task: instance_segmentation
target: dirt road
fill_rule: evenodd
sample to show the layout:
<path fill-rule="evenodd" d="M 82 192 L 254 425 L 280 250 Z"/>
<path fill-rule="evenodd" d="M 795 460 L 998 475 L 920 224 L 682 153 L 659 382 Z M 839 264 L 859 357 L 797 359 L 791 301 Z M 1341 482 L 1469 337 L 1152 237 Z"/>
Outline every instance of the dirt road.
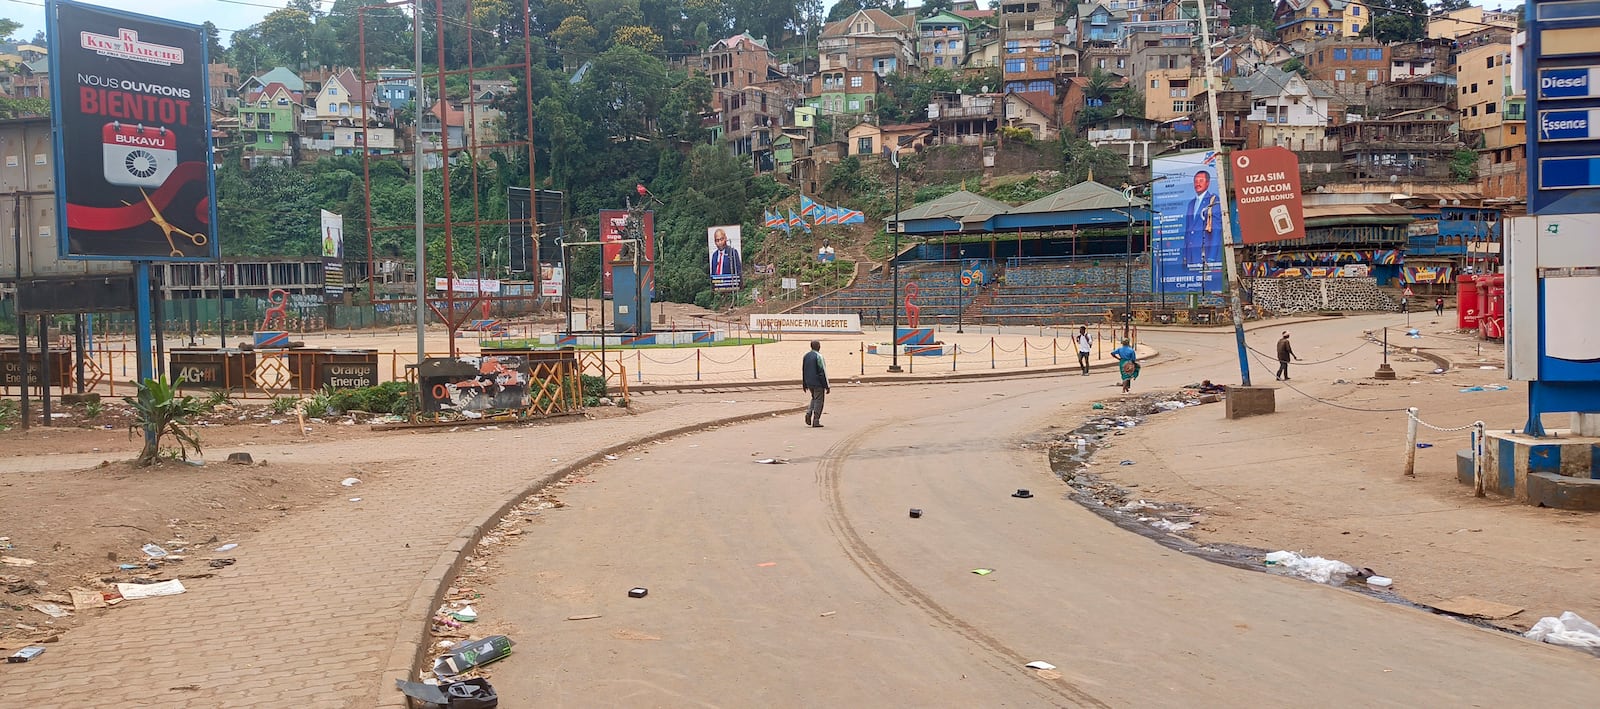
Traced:
<path fill-rule="evenodd" d="M 1040 451 L 1022 443 L 1040 428 L 1077 425 L 1086 402 L 1114 396 L 1110 375 L 917 387 L 835 389 L 824 429 L 803 428 L 798 416 L 686 437 L 592 472 L 592 484 L 569 488 L 565 502 L 496 559 L 503 573 L 483 589 L 480 612 L 523 644 L 493 675 L 506 704 L 558 706 L 1129 706 L 1280 705 L 1301 706 L 1584 705 L 1600 692 L 1594 659 L 1332 588 L 1211 564 L 1122 531 L 1067 499 Z M 1205 334 L 1169 334 L 1156 342 L 1163 366 L 1148 368 L 1139 388 L 1232 378 L 1231 339 Z M 1354 320 L 1297 327 L 1298 348 L 1307 360 L 1347 350 L 1365 323 Z M 1303 428 L 1305 419 L 1279 415 L 1272 425 Z M 1044 660 L 1060 669 L 1038 673 L 1022 665 Z M 788 465 L 753 464 L 765 455 L 789 458 Z M 1280 408 L 1310 407 L 1283 393 Z M 627 597 L 635 585 L 650 588 L 645 599 Z M 1012 498 L 1016 488 L 1032 488 L 1034 499 Z M 1194 415 L 1221 416 L 1220 407 L 1205 407 Z"/>

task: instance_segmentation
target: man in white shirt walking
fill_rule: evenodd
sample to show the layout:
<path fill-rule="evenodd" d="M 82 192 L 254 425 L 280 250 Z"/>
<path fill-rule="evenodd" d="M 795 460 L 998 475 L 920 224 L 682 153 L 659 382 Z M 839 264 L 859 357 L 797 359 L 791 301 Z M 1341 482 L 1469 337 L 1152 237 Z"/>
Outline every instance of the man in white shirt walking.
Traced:
<path fill-rule="evenodd" d="M 1093 339 L 1086 331 L 1086 326 L 1080 326 L 1079 332 L 1072 337 L 1077 347 L 1078 357 L 1078 362 L 1082 372 L 1082 376 L 1089 376 L 1090 361 L 1090 357 L 1093 350 Z"/>

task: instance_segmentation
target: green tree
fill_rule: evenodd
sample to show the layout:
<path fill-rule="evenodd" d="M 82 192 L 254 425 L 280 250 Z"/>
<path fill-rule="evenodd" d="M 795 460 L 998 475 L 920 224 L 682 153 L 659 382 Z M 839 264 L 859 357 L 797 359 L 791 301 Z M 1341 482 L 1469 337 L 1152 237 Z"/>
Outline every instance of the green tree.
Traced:
<path fill-rule="evenodd" d="M 1063 177 L 1068 184 L 1075 184 L 1089 180 L 1091 173 L 1097 183 L 1112 185 L 1119 185 L 1128 179 L 1130 172 L 1126 157 L 1112 150 L 1096 147 L 1084 138 L 1074 135 L 1065 135 L 1062 139 Z"/>
<path fill-rule="evenodd" d="M 14 41 L 13 36 L 17 30 L 21 29 L 22 23 L 6 18 L 0 18 L 0 37 L 7 41 Z"/>
<path fill-rule="evenodd" d="M 617 29 L 612 38 L 614 45 L 634 48 L 644 53 L 654 55 L 660 53 L 662 46 L 662 38 L 654 29 L 644 26 L 625 26 Z"/>
<path fill-rule="evenodd" d="M 572 66 L 592 55 L 594 41 L 599 36 L 596 30 L 583 16 L 570 16 L 561 21 L 560 26 L 552 33 L 551 38 L 560 50 L 565 65 Z"/>
<path fill-rule="evenodd" d="M 1386 6 L 1375 6 L 1371 8 L 1372 22 L 1363 29 L 1362 35 L 1372 37 L 1384 43 L 1407 42 L 1425 38 L 1428 9 L 1424 0 L 1395 0 Z"/>

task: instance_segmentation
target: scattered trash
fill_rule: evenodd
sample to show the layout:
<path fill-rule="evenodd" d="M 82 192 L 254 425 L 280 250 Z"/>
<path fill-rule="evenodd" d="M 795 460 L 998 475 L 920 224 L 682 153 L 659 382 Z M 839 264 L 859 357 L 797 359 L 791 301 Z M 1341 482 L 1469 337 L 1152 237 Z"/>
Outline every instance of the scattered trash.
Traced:
<path fill-rule="evenodd" d="M 79 588 L 72 588 L 68 590 L 75 611 L 82 612 L 89 609 L 106 607 L 104 596 L 100 592 Z"/>
<path fill-rule="evenodd" d="M 354 486 L 362 481 L 358 478 L 353 477 L 349 477 L 344 479 L 339 483 L 343 486 L 348 487 Z"/>
<path fill-rule="evenodd" d="M 45 651 L 45 647 L 35 646 L 29 646 L 20 649 L 15 653 L 7 658 L 7 663 L 25 663 L 39 656 Z"/>
<path fill-rule="evenodd" d="M 909 511 L 909 517 L 914 519 L 922 517 L 923 510 L 919 508 L 911 508 Z"/>
<path fill-rule="evenodd" d="M 828 611 L 819 614 L 819 617 L 832 617 L 836 615 L 837 611 Z"/>
<path fill-rule="evenodd" d="M 1177 522 L 1165 519 L 1156 519 L 1149 523 L 1154 527 L 1169 532 L 1181 532 L 1192 528 L 1195 524 L 1189 521 Z"/>
<path fill-rule="evenodd" d="M 237 543 L 227 543 L 218 547 L 213 551 L 220 552 L 225 552 L 233 550 L 239 546 Z"/>
<path fill-rule="evenodd" d="M 1092 404 L 1091 408 L 1094 410 L 1102 410 L 1106 407 L 1101 403 L 1097 402 Z"/>
<path fill-rule="evenodd" d="M 469 605 L 462 609 L 449 613 L 450 617 L 458 621 L 470 623 L 471 622 L 476 622 L 478 618 L 478 613 Z"/>
<path fill-rule="evenodd" d="M 1416 446 L 1417 448 L 1422 449 L 1432 448 L 1434 444 L 1428 443 L 1417 443 Z"/>
<path fill-rule="evenodd" d="M 1489 365 L 1482 365 L 1478 367 L 1481 370 L 1498 370 L 1500 367 Z"/>
<path fill-rule="evenodd" d="M 1430 607 L 1445 613 L 1470 617 L 1496 620 L 1510 617 L 1520 613 L 1525 609 L 1521 607 L 1487 601 L 1469 596 L 1460 596 L 1448 600 L 1430 604 Z"/>
<path fill-rule="evenodd" d="M 580 615 L 567 616 L 566 620 L 571 621 L 577 621 L 595 619 L 602 617 L 602 614 L 584 614 Z"/>
<path fill-rule="evenodd" d="M 1600 647 L 1600 629 L 1572 611 L 1562 612 L 1559 618 L 1551 617 L 1543 617 L 1528 631 L 1523 635 L 1527 638 L 1552 644 L 1576 647 Z"/>
<path fill-rule="evenodd" d="M 55 603 L 34 603 L 29 606 L 38 611 L 53 618 L 62 618 L 70 616 L 70 613 Z"/>
<path fill-rule="evenodd" d="M 1441 368 L 1435 368 L 1432 373 L 1435 374 L 1441 374 L 1445 373 L 1445 369 Z"/>
<path fill-rule="evenodd" d="M 1325 559 L 1321 557 L 1303 557 L 1295 552 L 1283 551 L 1276 551 L 1266 555 L 1264 561 L 1269 566 L 1281 567 L 1292 575 L 1319 583 L 1325 584 L 1343 580 L 1357 571 L 1353 567 L 1341 561 Z"/>
<path fill-rule="evenodd" d="M 776 465 L 789 464 L 789 459 L 783 458 L 766 458 L 762 459 L 758 459 L 752 462 L 759 464 Z"/>
<path fill-rule="evenodd" d="M 180 580 L 175 579 L 162 582 L 149 584 L 127 583 L 118 583 L 114 585 L 123 599 L 128 600 L 136 600 L 154 597 L 182 594 L 186 591 Z"/>
<path fill-rule="evenodd" d="M 1011 496 L 1015 498 L 1029 498 L 1034 497 L 1029 489 L 1017 489 Z"/>
<path fill-rule="evenodd" d="M 350 502 L 359 502 L 363 499 L 360 497 L 356 497 L 352 498 L 348 498 Z"/>
<path fill-rule="evenodd" d="M 1126 466 L 1130 466 L 1135 465 L 1135 462 L 1131 460 L 1121 460 L 1119 465 Z"/>
<path fill-rule="evenodd" d="M 14 566 L 25 567 L 34 565 L 38 562 L 30 559 L 5 556 L 0 558 L 0 563 L 9 566 Z"/>
<path fill-rule="evenodd" d="M 983 568 L 979 568 L 977 569 L 973 569 L 971 573 L 982 576 L 986 576 L 993 573 L 993 569 Z"/>
<path fill-rule="evenodd" d="M 628 595 L 631 598 L 644 598 L 648 593 L 648 589 L 643 587 L 636 587 L 629 590 Z"/>
<path fill-rule="evenodd" d="M 253 465 L 253 460 L 251 454 L 246 452 L 235 452 L 228 455 L 226 459 L 226 463 L 241 465 Z"/>
<path fill-rule="evenodd" d="M 1366 582 L 1368 585 L 1376 588 L 1387 588 L 1392 586 L 1393 581 L 1389 577 L 1377 576 L 1373 576 L 1368 576 Z"/>
<path fill-rule="evenodd" d="M 1044 670 L 1054 670 L 1058 668 L 1054 665 L 1044 661 L 1034 661 L 1026 664 L 1025 667 L 1033 669 Z"/>
<path fill-rule="evenodd" d="M 224 558 L 222 559 L 213 559 L 208 562 L 208 566 L 211 568 L 220 569 L 235 564 L 237 560 L 230 558 Z"/>
<path fill-rule="evenodd" d="M 1158 409 L 1165 412 L 1184 408 L 1188 405 L 1180 401 L 1161 401 L 1153 405 Z"/>
<path fill-rule="evenodd" d="M 160 546 L 153 543 L 149 543 L 140 548 L 144 554 L 153 559 L 158 559 L 168 556 L 169 552 Z"/>
<path fill-rule="evenodd" d="M 124 563 L 119 565 L 119 570 L 132 570 L 142 568 L 141 565 L 132 564 Z"/>
<path fill-rule="evenodd" d="M 1504 385 L 1490 384 L 1480 385 L 1467 387 L 1460 390 L 1460 393 L 1468 393 L 1490 391 L 1506 391 L 1509 387 Z"/>
<path fill-rule="evenodd" d="M 407 696 L 419 700 L 426 709 L 492 709 L 498 706 L 498 695 L 487 680 L 479 678 L 465 680 L 437 685 L 396 680 L 398 689 Z"/>
<path fill-rule="evenodd" d="M 766 568 L 767 567 L 773 567 L 777 565 L 777 562 L 773 562 L 769 561 L 770 562 L 762 562 L 757 564 L 758 567 Z"/>
<path fill-rule="evenodd" d="M 618 456 L 608 454 L 604 456 L 605 460 L 609 461 L 613 461 L 618 460 Z"/>
<path fill-rule="evenodd" d="M 438 658 L 433 665 L 434 674 L 442 676 L 453 676 L 473 668 L 483 666 L 508 656 L 514 643 L 505 635 L 493 635 L 480 640 L 465 643 L 455 648 L 449 653 Z"/>

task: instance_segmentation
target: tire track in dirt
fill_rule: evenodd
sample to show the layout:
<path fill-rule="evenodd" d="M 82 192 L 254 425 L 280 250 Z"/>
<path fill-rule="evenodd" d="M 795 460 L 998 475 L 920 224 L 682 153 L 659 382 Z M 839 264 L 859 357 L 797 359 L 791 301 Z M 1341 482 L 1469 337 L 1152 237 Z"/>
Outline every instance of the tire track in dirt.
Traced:
<path fill-rule="evenodd" d="M 888 595 L 919 609 L 939 625 L 969 641 L 987 654 L 986 663 L 1004 673 L 1032 680 L 1055 696 L 1075 706 L 1109 709 L 1109 705 L 1064 679 L 1049 679 L 1023 668 L 1028 660 L 998 639 L 954 614 L 894 570 L 877 554 L 853 526 L 844 510 L 840 484 L 844 463 L 866 438 L 891 425 L 884 423 L 860 431 L 836 443 L 819 460 L 816 478 L 825 506 L 828 524 L 851 562 L 870 580 Z"/>

